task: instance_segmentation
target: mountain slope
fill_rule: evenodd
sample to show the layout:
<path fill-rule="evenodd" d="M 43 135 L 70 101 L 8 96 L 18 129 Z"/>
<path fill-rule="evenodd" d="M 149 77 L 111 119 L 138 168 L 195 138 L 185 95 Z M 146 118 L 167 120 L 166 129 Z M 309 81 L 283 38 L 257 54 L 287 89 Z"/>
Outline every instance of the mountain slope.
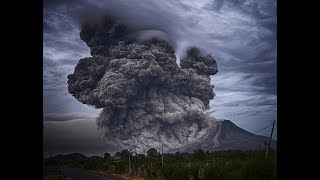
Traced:
<path fill-rule="evenodd" d="M 183 152 L 191 152 L 195 149 L 201 148 L 205 151 L 230 150 L 240 149 L 241 150 L 249 150 L 264 149 L 265 147 L 264 143 L 269 141 L 269 137 L 257 135 L 251 133 L 237 126 L 229 120 L 221 120 L 216 122 L 216 125 L 207 130 L 206 134 L 202 137 L 196 142 L 187 145 L 183 147 L 172 150 L 169 152 L 174 152 L 178 151 Z M 271 144 L 271 148 L 276 149 L 276 141 L 272 140 Z"/>

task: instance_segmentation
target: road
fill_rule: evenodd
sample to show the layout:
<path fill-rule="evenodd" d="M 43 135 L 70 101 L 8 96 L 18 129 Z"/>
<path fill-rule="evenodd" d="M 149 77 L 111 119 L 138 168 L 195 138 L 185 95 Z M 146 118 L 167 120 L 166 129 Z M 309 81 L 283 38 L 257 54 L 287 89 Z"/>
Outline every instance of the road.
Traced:
<path fill-rule="evenodd" d="M 81 169 L 71 168 L 66 166 L 62 168 L 63 173 L 67 176 L 70 177 L 70 180 L 112 180 L 112 179 L 100 176 L 97 175 Z"/>

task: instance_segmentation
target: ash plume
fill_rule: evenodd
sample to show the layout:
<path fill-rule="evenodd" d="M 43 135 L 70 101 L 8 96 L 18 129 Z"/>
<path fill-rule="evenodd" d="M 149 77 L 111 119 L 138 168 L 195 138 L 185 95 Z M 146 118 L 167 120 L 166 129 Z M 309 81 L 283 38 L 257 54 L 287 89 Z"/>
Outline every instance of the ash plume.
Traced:
<path fill-rule="evenodd" d="M 152 36 L 148 30 L 147 38 L 141 38 L 141 32 L 139 33 L 140 39 L 134 36 L 138 32 L 130 32 L 125 25 L 109 17 L 105 17 L 99 23 L 84 23 L 80 32 L 80 36 L 90 49 L 92 57 L 87 57 L 80 60 L 75 69 L 73 74 L 68 75 L 68 90 L 78 101 L 96 108 L 103 108 L 97 120 L 98 126 L 106 129 L 106 139 L 126 149 L 135 147 L 139 151 L 143 151 L 151 147 L 159 147 L 163 145 L 165 150 L 181 147 L 198 139 L 205 133 L 207 129 L 215 125 L 215 119 L 203 112 L 209 107 L 209 102 L 215 95 L 213 91 L 214 86 L 210 84 L 210 76 L 218 73 L 216 60 L 211 55 L 202 55 L 199 49 L 195 47 L 189 49 L 185 57 L 181 59 L 181 66 L 177 65 L 175 53 L 167 38 L 161 38 L 161 36 Z"/>

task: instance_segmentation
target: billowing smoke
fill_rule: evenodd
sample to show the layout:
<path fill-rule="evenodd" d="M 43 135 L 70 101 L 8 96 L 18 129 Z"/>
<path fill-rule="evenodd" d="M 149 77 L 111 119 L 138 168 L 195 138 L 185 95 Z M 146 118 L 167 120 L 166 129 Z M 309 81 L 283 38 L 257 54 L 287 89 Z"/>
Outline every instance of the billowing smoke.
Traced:
<path fill-rule="evenodd" d="M 132 148 L 136 147 L 139 152 L 151 147 L 159 148 L 162 144 L 166 150 L 183 146 L 200 138 L 208 128 L 214 126 L 215 119 L 204 113 L 205 109 L 209 108 L 209 102 L 214 96 L 213 87 L 210 83 L 210 76 L 218 72 L 215 59 L 209 55 L 204 55 L 195 47 L 189 48 L 185 57 L 181 59 L 181 66 L 177 65 L 175 53 L 164 32 L 151 31 L 131 32 L 122 24 L 109 17 L 105 17 L 99 23 L 87 23 L 83 24 L 80 34 L 81 39 L 87 44 L 90 49 L 92 57 L 82 58 L 76 66 L 73 74 L 68 75 L 68 90 L 79 102 L 103 109 L 97 120 L 98 126 L 106 129 L 106 138 L 123 148 Z"/>

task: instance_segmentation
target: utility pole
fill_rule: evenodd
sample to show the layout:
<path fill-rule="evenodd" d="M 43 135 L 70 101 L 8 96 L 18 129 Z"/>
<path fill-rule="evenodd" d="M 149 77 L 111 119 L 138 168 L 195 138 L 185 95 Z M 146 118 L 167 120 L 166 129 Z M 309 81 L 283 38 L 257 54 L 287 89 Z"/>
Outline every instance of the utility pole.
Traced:
<path fill-rule="evenodd" d="M 162 142 L 161 151 L 161 162 L 162 166 L 161 173 L 161 180 L 163 180 L 164 179 L 163 174 L 164 165 L 163 156 L 163 144 Z"/>
<path fill-rule="evenodd" d="M 267 158 L 270 147 L 271 142 L 272 138 L 272 136 L 274 128 L 275 122 L 277 120 L 274 120 L 271 133 L 270 135 L 269 142 L 267 146 L 266 154 L 265 158 Z"/>
<path fill-rule="evenodd" d="M 129 174 L 131 174 L 131 170 L 130 161 L 130 154 L 131 154 L 129 149 Z"/>
<path fill-rule="evenodd" d="M 133 157 L 133 169 L 134 175 L 136 173 L 137 165 L 136 157 L 137 155 L 136 151 L 136 147 L 134 148 Z"/>
<path fill-rule="evenodd" d="M 46 143 L 45 142 L 47 141 L 44 140 L 44 144 L 42 152 L 43 152 L 43 158 L 42 156 L 43 160 L 43 169 L 44 167 L 46 158 L 47 158 L 46 154 L 47 148 L 46 147 Z M 44 126 L 43 124 L 43 129 L 42 134 L 44 134 Z"/>
<path fill-rule="evenodd" d="M 163 143 L 162 146 L 162 150 L 161 154 L 162 164 L 162 170 L 163 168 L 164 163 L 163 160 Z"/>
<path fill-rule="evenodd" d="M 137 151 L 135 146 L 135 163 L 137 166 Z"/>

